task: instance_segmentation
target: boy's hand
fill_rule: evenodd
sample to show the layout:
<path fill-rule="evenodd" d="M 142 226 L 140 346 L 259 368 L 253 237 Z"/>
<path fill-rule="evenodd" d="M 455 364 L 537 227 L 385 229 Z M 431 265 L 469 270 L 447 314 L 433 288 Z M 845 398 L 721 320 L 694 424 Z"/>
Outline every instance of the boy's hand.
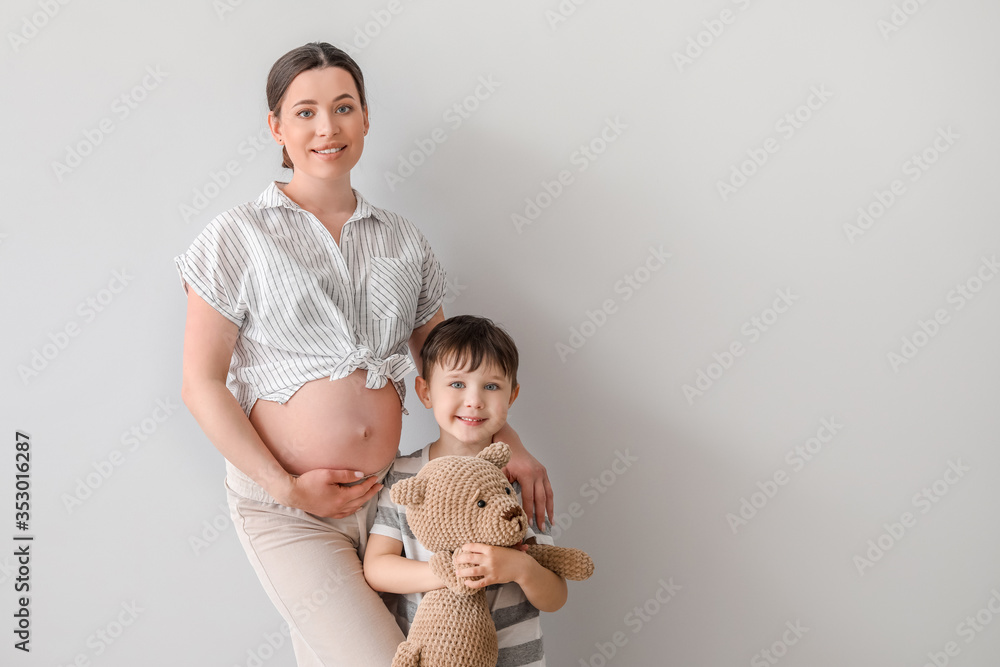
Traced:
<path fill-rule="evenodd" d="M 483 588 L 489 585 L 517 582 L 534 560 L 524 552 L 528 545 L 520 545 L 514 548 L 493 546 L 477 543 L 469 543 L 464 545 L 460 551 L 455 552 L 453 559 L 456 569 L 456 574 L 463 579 L 465 585 L 474 589 Z M 476 580 L 465 579 L 467 577 L 482 577 Z"/>

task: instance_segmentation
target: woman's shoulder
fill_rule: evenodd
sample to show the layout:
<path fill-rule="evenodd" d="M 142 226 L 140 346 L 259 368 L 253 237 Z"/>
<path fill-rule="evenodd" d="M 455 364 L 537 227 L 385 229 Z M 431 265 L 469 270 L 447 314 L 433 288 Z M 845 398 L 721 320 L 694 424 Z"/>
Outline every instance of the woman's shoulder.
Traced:
<path fill-rule="evenodd" d="M 392 210 L 378 206 L 373 203 L 361 193 L 355 190 L 355 195 L 363 201 L 362 207 L 367 207 L 367 213 L 376 219 L 395 228 L 397 230 L 420 235 L 421 233 L 418 227 L 405 216 Z"/>

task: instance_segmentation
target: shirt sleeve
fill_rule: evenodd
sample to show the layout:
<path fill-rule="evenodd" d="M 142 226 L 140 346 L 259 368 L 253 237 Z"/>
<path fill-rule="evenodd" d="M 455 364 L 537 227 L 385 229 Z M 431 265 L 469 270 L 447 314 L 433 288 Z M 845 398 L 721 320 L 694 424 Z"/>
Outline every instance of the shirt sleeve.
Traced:
<path fill-rule="evenodd" d="M 237 326 L 242 326 L 247 310 L 245 281 L 247 270 L 247 263 L 242 239 L 234 225 L 226 224 L 226 216 L 218 216 L 209 223 L 184 253 L 173 258 L 186 295 L 190 286 L 206 302 Z"/>
<path fill-rule="evenodd" d="M 418 232 L 423 258 L 421 269 L 421 289 L 416 310 L 414 328 L 420 327 L 429 321 L 442 305 L 446 287 L 446 273 L 434 253 L 429 243 L 422 233 Z"/>
<path fill-rule="evenodd" d="M 386 536 L 402 542 L 401 518 L 396 504 L 392 502 L 389 495 L 391 486 L 385 486 L 379 492 L 375 519 L 369 534 L 377 534 Z"/>

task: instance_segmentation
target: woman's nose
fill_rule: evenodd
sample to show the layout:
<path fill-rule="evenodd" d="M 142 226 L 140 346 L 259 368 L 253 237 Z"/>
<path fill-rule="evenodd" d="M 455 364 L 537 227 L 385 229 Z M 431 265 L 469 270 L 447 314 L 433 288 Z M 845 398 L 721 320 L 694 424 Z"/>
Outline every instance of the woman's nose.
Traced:
<path fill-rule="evenodd" d="M 336 133 L 338 126 L 335 116 L 325 113 L 320 113 L 315 127 L 317 135 L 324 136 L 330 136 Z"/>

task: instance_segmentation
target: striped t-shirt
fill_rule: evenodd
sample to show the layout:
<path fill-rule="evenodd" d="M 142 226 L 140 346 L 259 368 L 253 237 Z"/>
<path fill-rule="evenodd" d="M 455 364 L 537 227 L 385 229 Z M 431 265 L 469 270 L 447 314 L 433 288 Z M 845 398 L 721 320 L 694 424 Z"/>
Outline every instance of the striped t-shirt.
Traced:
<path fill-rule="evenodd" d="M 357 209 L 343 226 L 339 246 L 319 219 L 293 202 L 277 187 L 288 183 L 273 181 L 255 200 L 233 208 L 215 217 L 184 253 L 174 258 L 186 294 L 189 287 L 240 329 L 226 383 L 248 416 L 257 398 L 284 403 L 307 381 L 325 377 L 341 379 L 360 367 L 367 370 L 366 387 L 378 390 L 391 378 L 402 403 L 406 394 L 402 378 L 416 366 L 408 354 L 407 342 L 413 330 L 429 321 L 442 304 L 446 276 L 424 235 L 405 218 L 371 205 L 355 190 Z"/>
<path fill-rule="evenodd" d="M 529 602 L 518 584 L 512 583 L 490 585 L 485 588 L 487 604 L 497 630 L 499 650 L 498 667 L 544 667 L 545 663 L 542 641 L 539 610 Z M 402 543 L 402 555 L 413 560 L 429 561 L 432 555 L 415 537 L 406 520 L 406 507 L 392 502 L 389 496 L 392 485 L 401 480 L 415 475 L 429 460 L 429 445 L 410 454 L 397 457 L 383 482 L 384 487 L 379 493 L 377 510 L 371 534 L 385 535 Z M 408 631 L 423 593 L 407 594 L 383 594 L 386 603 L 394 612 L 398 624 L 405 635 Z M 554 544 L 550 535 L 534 532 L 529 526 L 524 540 L 534 536 L 538 544 Z M 514 481 L 513 486 L 521 503 L 520 485 Z"/>

